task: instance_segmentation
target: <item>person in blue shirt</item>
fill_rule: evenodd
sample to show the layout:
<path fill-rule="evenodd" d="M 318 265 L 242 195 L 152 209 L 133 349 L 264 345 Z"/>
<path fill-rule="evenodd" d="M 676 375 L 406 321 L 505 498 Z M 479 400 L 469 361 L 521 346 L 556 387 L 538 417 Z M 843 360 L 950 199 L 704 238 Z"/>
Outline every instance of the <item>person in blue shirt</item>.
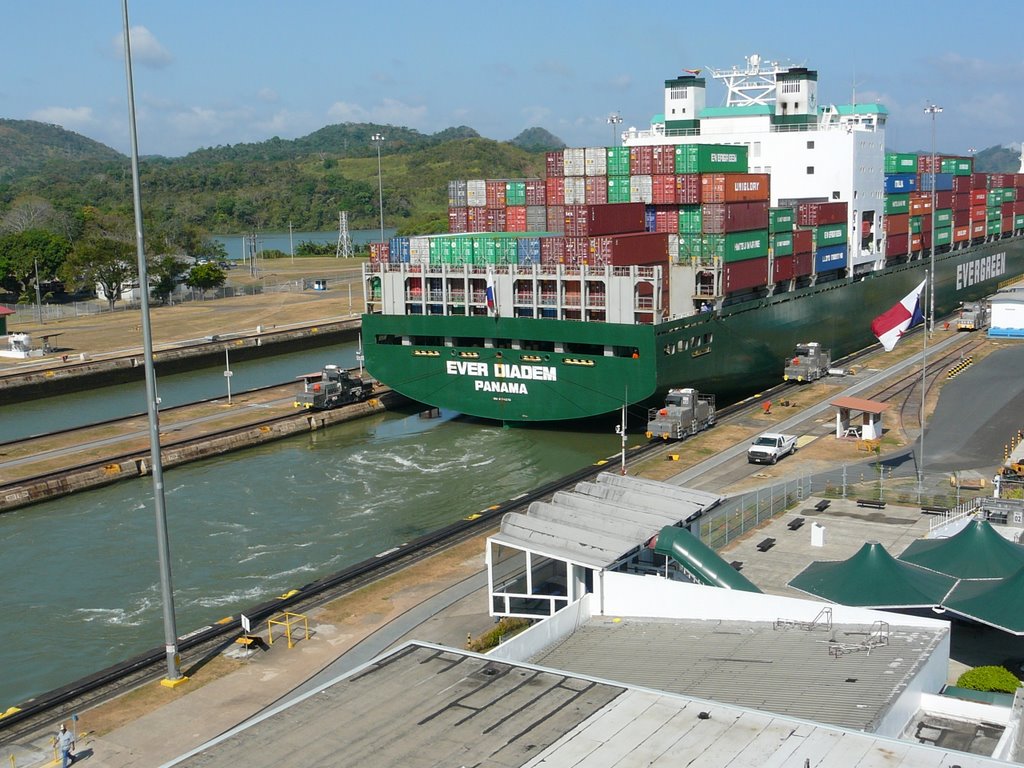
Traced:
<path fill-rule="evenodd" d="M 74 757 L 73 752 L 75 744 L 73 734 L 66 729 L 65 724 L 61 723 L 57 738 L 57 745 L 60 752 L 62 763 L 62 768 L 66 768 L 74 762 Z"/>

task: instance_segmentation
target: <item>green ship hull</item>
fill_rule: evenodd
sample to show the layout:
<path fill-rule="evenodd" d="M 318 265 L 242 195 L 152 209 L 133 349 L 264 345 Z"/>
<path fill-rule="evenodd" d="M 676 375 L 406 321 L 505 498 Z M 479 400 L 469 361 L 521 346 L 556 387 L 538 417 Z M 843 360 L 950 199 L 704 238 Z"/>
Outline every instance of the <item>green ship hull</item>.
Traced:
<path fill-rule="evenodd" d="M 885 268 L 860 278 L 840 280 L 724 307 L 720 312 L 706 313 L 655 325 L 633 325 L 559 320 L 469 316 L 363 315 L 363 344 L 368 373 L 412 400 L 476 417 L 507 422 L 534 422 L 583 419 L 613 412 L 625 404 L 658 403 L 670 387 L 691 387 L 716 396 L 719 405 L 736 401 L 782 381 L 784 361 L 798 342 L 818 341 L 837 358 L 877 343 L 870 331 L 871 320 L 910 293 L 929 273 L 928 259 Z M 963 303 L 990 295 L 1007 282 L 1024 275 L 1024 237 L 1010 237 L 935 256 L 935 317 L 951 314 Z"/>

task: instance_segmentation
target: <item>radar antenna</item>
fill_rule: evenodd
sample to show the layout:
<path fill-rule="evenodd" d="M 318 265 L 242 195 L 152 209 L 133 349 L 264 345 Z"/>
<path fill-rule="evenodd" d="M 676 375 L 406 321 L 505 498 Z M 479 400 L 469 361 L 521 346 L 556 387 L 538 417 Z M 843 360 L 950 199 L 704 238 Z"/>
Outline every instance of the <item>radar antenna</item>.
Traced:
<path fill-rule="evenodd" d="M 727 88 L 726 106 L 770 105 L 775 103 L 776 76 L 789 68 L 779 66 L 777 61 L 764 61 L 757 53 L 745 57 L 745 67 L 734 66 L 730 69 L 707 68 L 712 77 L 724 82 Z"/>

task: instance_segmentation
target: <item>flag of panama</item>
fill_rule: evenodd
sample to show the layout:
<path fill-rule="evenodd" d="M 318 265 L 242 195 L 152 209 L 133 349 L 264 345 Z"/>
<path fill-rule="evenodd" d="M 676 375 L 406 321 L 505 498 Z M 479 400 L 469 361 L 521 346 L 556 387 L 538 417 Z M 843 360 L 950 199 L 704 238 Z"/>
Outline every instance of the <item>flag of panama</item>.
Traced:
<path fill-rule="evenodd" d="M 905 332 L 923 321 L 923 315 L 921 309 L 921 298 L 926 281 L 922 281 L 915 289 L 890 309 L 874 319 L 871 324 L 872 333 L 878 338 L 886 351 L 891 351 Z"/>

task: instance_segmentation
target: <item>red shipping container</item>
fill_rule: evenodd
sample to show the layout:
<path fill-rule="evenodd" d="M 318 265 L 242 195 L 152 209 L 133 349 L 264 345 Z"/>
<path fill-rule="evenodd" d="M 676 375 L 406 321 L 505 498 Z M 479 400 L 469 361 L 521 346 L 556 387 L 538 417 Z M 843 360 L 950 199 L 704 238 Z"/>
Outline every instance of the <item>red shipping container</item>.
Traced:
<path fill-rule="evenodd" d="M 476 233 L 487 231 L 487 208 L 476 206 L 471 206 L 467 208 L 467 232 Z"/>
<path fill-rule="evenodd" d="M 1017 173 L 1013 174 L 1014 178 L 1014 182 L 1013 186 L 1018 189 L 1024 188 L 1024 173 Z"/>
<path fill-rule="evenodd" d="M 542 179 L 528 179 L 525 183 L 525 204 L 528 206 L 536 206 L 547 204 L 546 195 L 546 182 Z"/>
<path fill-rule="evenodd" d="M 991 189 L 1014 187 L 1015 183 L 1015 174 L 999 173 L 988 174 L 988 187 Z"/>
<path fill-rule="evenodd" d="M 503 180 L 486 180 L 485 184 L 486 206 L 492 208 L 504 207 L 506 202 L 506 182 Z"/>
<path fill-rule="evenodd" d="M 797 224 L 801 226 L 817 226 L 827 224 L 837 224 L 846 223 L 848 216 L 848 207 L 846 202 L 821 202 L 817 203 L 800 203 L 797 207 Z"/>
<path fill-rule="evenodd" d="M 564 238 L 565 250 L 563 262 L 569 264 L 576 266 L 585 263 L 590 251 L 590 238 L 586 237 L 574 237 L 568 236 Z"/>
<path fill-rule="evenodd" d="M 677 206 L 656 206 L 654 211 L 655 215 L 655 231 L 661 233 L 677 234 L 679 230 L 679 215 Z"/>
<path fill-rule="evenodd" d="M 667 263 L 669 259 L 668 237 L 667 233 L 637 233 L 610 236 L 606 238 L 610 242 L 609 251 L 609 263 L 614 266 L 637 265 L 647 265 Z"/>
<path fill-rule="evenodd" d="M 809 229 L 795 229 L 793 233 L 794 255 L 809 254 L 813 253 L 813 230 Z M 810 274 L 810 269 L 809 271 L 805 274 Z"/>
<path fill-rule="evenodd" d="M 971 174 L 970 178 L 971 180 L 971 190 L 983 189 L 987 189 L 987 174 L 975 172 Z"/>
<path fill-rule="evenodd" d="M 972 188 L 972 175 L 964 175 L 962 176 L 953 176 L 953 191 L 958 194 L 970 192 Z"/>
<path fill-rule="evenodd" d="M 653 173 L 653 146 L 635 146 L 630 148 L 630 175 L 648 175 Z"/>
<path fill-rule="evenodd" d="M 677 201 L 676 174 L 656 174 L 652 176 L 652 201 L 655 205 L 668 204 L 675 204 Z"/>
<path fill-rule="evenodd" d="M 644 232 L 646 227 L 644 203 L 607 203 L 587 206 L 565 206 L 565 217 L 566 235 L 592 236 L 638 232 Z M 570 218 L 574 219 L 570 225 Z"/>
<path fill-rule="evenodd" d="M 541 251 L 541 263 L 545 265 L 561 264 L 565 254 L 565 241 L 563 237 L 545 237 L 540 239 Z"/>
<path fill-rule="evenodd" d="M 709 234 L 720 234 L 768 228 L 768 202 L 715 203 L 702 205 L 702 232 Z"/>
<path fill-rule="evenodd" d="M 768 174 L 720 173 L 715 174 L 707 173 L 701 175 L 701 203 L 739 202 L 748 201 L 766 201 L 770 199 L 770 178 Z"/>
<path fill-rule="evenodd" d="M 972 222 L 979 221 L 985 221 L 987 218 L 987 207 L 983 205 L 973 205 L 970 210 L 970 219 Z"/>
<path fill-rule="evenodd" d="M 590 238 L 588 260 L 589 266 L 602 267 L 609 265 L 612 249 L 612 236 L 600 236 Z"/>
<path fill-rule="evenodd" d="M 967 242 L 970 238 L 970 225 L 964 226 L 954 226 L 952 233 L 952 238 L 953 242 Z"/>
<path fill-rule="evenodd" d="M 886 215 L 884 222 L 884 231 L 886 235 L 890 235 L 905 234 L 909 232 L 909 214 L 898 214 L 896 215 Z"/>
<path fill-rule="evenodd" d="M 954 211 L 967 211 L 970 207 L 971 195 L 969 192 L 965 193 L 958 193 L 960 192 L 954 194 L 952 207 Z"/>
<path fill-rule="evenodd" d="M 505 212 L 505 231 L 512 232 L 527 232 L 526 215 L 526 206 L 507 206 Z"/>
<path fill-rule="evenodd" d="M 451 233 L 464 233 L 468 231 L 468 211 L 466 207 L 461 206 L 459 207 L 449 207 L 448 212 L 448 231 Z"/>
<path fill-rule="evenodd" d="M 701 193 L 701 179 L 700 174 L 693 173 L 691 174 L 678 174 L 676 177 L 676 203 L 683 205 L 692 205 L 700 203 Z"/>
<path fill-rule="evenodd" d="M 603 175 L 599 176 L 589 176 L 585 178 L 585 202 L 590 205 L 607 203 L 607 177 Z"/>
<path fill-rule="evenodd" d="M 676 145 L 657 145 L 652 148 L 652 174 L 675 174 L 675 159 Z"/>
<path fill-rule="evenodd" d="M 1000 204 L 1000 214 L 1002 218 L 1012 217 L 1014 210 L 1015 202 L 1012 201 L 1008 202 L 1004 202 Z"/>
<path fill-rule="evenodd" d="M 549 205 L 546 209 L 547 224 L 546 228 L 548 232 L 563 233 L 565 224 L 564 209 L 564 205 Z"/>
<path fill-rule="evenodd" d="M 769 257 L 764 257 L 723 264 L 723 289 L 726 293 L 739 291 L 766 285 L 769 277 L 768 266 Z"/>
<path fill-rule="evenodd" d="M 953 226 L 969 226 L 970 222 L 970 210 L 969 209 L 954 209 L 953 214 Z"/>
<path fill-rule="evenodd" d="M 560 206 L 564 204 L 564 178 L 560 176 L 558 177 L 550 177 L 545 180 L 546 194 L 546 205 L 551 206 Z"/>
<path fill-rule="evenodd" d="M 546 152 L 545 160 L 546 176 L 547 179 L 560 178 L 564 175 L 564 153 L 560 150 Z"/>
<path fill-rule="evenodd" d="M 886 258 L 891 258 L 897 256 L 902 256 L 908 254 L 909 242 L 909 235 L 905 233 L 891 234 L 886 237 L 885 244 L 885 254 Z"/>
<path fill-rule="evenodd" d="M 1004 235 L 1013 231 L 1013 220 L 1012 216 L 1010 217 L 1003 217 L 1001 223 L 1001 231 Z"/>
<path fill-rule="evenodd" d="M 486 210 L 486 231 L 491 232 L 501 232 L 506 231 L 506 219 L 504 206 L 495 208 L 489 207 Z"/>
<path fill-rule="evenodd" d="M 389 256 L 389 242 L 369 242 L 370 256 L 370 262 L 375 264 L 380 263 L 387 263 Z"/>
<path fill-rule="evenodd" d="M 794 263 L 795 256 L 778 256 L 774 258 L 772 268 L 772 282 L 788 281 L 795 276 Z"/>
<path fill-rule="evenodd" d="M 953 205 L 954 193 L 950 190 L 943 190 L 935 192 L 935 206 L 936 210 L 952 209 Z"/>
<path fill-rule="evenodd" d="M 813 272 L 814 260 L 813 254 L 810 250 L 806 252 L 795 253 L 793 257 L 794 263 L 794 276 L 799 277 L 809 275 Z"/>
<path fill-rule="evenodd" d="M 923 250 L 923 242 L 922 238 L 920 234 L 911 234 L 910 239 L 910 251 L 913 253 L 919 252 Z"/>
<path fill-rule="evenodd" d="M 987 222 L 983 220 L 982 221 L 974 222 L 970 225 L 971 231 L 971 239 L 985 238 L 987 234 Z"/>
<path fill-rule="evenodd" d="M 1013 207 L 1011 207 L 1011 213 L 1014 215 L 1024 215 L 1024 198 L 1016 200 L 1009 204 Z"/>

